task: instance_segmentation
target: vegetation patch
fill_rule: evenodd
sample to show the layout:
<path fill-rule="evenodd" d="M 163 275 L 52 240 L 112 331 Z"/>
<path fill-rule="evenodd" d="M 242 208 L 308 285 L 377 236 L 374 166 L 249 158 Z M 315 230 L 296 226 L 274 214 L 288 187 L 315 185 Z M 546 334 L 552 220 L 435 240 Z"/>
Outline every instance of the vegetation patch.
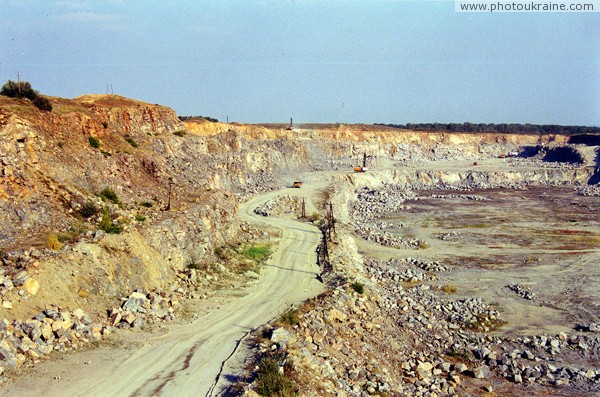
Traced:
<path fill-rule="evenodd" d="M 277 360 L 273 358 L 267 357 L 261 361 L 256 377 L 256 391 L 259 395 L 266 396 L 292 397 L 296 396 L 294 381 L 283 373 L 280 372 L 280 366 Z"/>
<path fill-rule="evenodd" d="M 143 222 L 147 219 L 146 216 L 140 214 L 136 214 L 135 219 L 135 220 L 139 222 Z"/>
<path fill-rule="evenodd" d="M 1 95 L 13 98 L 25 98 L 31 100 L 34 106 L 41 110 L 46 111 L 52 111 L 52 106 L 48 99 L 39 95 L 39 93 L 31 87 L 30 83 L 25 81 L 15 82 L 11 80 L 5 83 L 0 91 L 0 95 Z"/>
<path fill-rule="evenodd" d="M 119 224 L 113 222 L 110 212 L 109 208 L 105 207 L 103 211 L 102 218 L 98 226 L 100 230 L 101 230 L 109 234 L 120 234 L 123 230 L 123 226 Z"/>
<path fill-rule="evenodd" d="M 245 259 L 249 259 L 258 262 L 262 262 L 266 260 L 270 256 L 271 252 L 270 246 L 267 244 L 257 244 L 255 245 L 243 245 L 241 248 L 241 253 Z"/>
<path fill-rule="evenodd" d="M 132 147 L 137 148 L 139 147 L 137 146 L 139 146 L 137 142 L 130 137 L 126 137 L 125 139 Z"/>
<path fill-rule="evenodd" d="M 220 121 L 218 119 L 206 116 L 178 116 L 179 120 L 184 121 L 190 121 L 202 119 L 212 122 L 216 122 Z"/>
<path fill-rule="evenodd" d="M 79 211 L 79 214 L 84 218 L 89 218 L 95 215 L 99 212 L 99 209 L 94 203 L 90 202 L 86 202 Z"/>
<path fill-rule="evenodd" d="M 173 134 L 180 137 L 183 137 L 188 133 L 184 130 L 178 130 L 173 133 Z"/>
<path fill-rule="evenodd" d="M 451 284 L 446 284 L 448 285 L 444 285 L 441 289 L 443 289 L 441 290 L 449 294 L 457 293 L 458 289 L 455 285 Z"/>
<path fill-rule="evenodd" d="M 54 233 L 48 233 L 46 236 L 46 246 L 51 249 L 54 250 L 60 250 L 63 246 L 58 237 L 58 234 L 53 232 Z"/>
<path fill-rule="evenodd" d="M 119 204 L 119 200 L 118 197 L 113 189 L 106 187 L 99 194 L 100 197 L 105 201 L 109 201 L 115 204 Z"/>
<path fill-rule="evenodd" d="M 354 281 L 351 285 L 354 291 L 360 294 L 363 294 L 364 292 L 364 285 L 358 281 Z"/>
<path fill-rule="evenodd" d="M 100 148 L 101 144 L 98 138 L 91 136 L 88 139 L 88 141 L 91 147 L 96 148 Z"/>
<path fill-rule="evenodd" d="M 295 308 L 290 308 L 281 314 L 278 319 L 278 323 L 283 324 L 287 324 L 291 326 L 297 325 L 299 323 L 300 319 L 300 313 L 299 309 Z"/>

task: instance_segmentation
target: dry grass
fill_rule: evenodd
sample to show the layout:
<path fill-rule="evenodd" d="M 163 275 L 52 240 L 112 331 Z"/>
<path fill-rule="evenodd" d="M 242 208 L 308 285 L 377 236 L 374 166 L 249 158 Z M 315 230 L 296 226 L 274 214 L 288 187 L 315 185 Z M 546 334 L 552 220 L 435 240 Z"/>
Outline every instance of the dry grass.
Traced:
<path fill-rule="evenodd" d="M 46 237 L 46 246 L 51 249 L 54 250 L 60 250 L 63 246 L 64 245 L 60 242 L 58 234 L 54 233 L 49 233 Z"/>
<path fill-rule="evenodd" d="M 88 109 L 82 106 L 74 105 L 67 105 L 59 104 L 53 106 L 53 112 L 56 113 L 60 114 L 77 113 L 82 113 L 89 116 L 90 114 Z"/>
<path fill-rule="evenodd" d="M 451 294 L 455 293 L 459 290 L 458 289 L 455 285 L 451 284 L 447 284 L 442 287 L 442 291 L 447 292 L 445 293 Z"/>

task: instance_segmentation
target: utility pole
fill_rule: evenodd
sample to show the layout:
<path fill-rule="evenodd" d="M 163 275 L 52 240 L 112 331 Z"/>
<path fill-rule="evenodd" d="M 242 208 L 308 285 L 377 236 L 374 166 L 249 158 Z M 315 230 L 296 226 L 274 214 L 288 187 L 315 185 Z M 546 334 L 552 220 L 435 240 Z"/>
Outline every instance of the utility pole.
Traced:
<path fill-rule="evenodd" d="M 19 96 L 21 94 L 20 79 L 20 73 L 21 72 L 17 71 L 17 79 L 18 81 L 17 84 Z"/>
<path fill-rule="evenodd" d="M 306 212 L 305 199 L 306 198 L 302 197 L 301 210 L 301 218 L 304 219 L 306 218 Z"/>

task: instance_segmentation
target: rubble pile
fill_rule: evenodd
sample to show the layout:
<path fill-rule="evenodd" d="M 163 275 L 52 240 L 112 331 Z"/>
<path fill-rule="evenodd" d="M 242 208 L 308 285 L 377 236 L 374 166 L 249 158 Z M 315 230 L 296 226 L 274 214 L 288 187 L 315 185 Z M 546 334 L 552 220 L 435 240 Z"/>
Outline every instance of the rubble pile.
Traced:
<path fill-rule="evenodd" d="M 520 284 L 510 284 L 506 286 L 506 287 L 517 294 L 519 296 L 524 299 L 534 301 L 532 300 L 536 300 L 536 294 L 532 291 L 531 290 L 529 286 Z"/>
<path fill-rule="evenodd" d="M 451 295 L 425 284 L 405 288 L 398 283 L 403 280 L 403 272 L 410 267 L 435 268 L 434 264 L 412 258 L 382 262 L 367 257 L 364 266 L 371 286 L 362 294 L 355 291 L 350 284 L 345 284 L 307 303 L 297 325 L 273 332 L 274 338 L 256 348 L 282 354 L 300 378 L 313 379 L 300 389 L 307 394 L 359 396 L 371 395 L 450 396 L 463 395 L 468 387 L 481 387 L 490 391 L 507 382 L 525 387 L 564 386 L 591 393 L 600 392 L 600 369 L 593 366 L 572 365 L 573 358 L 588 357 L 591 361 L 600 354 L 600 339 L 595 333 L 600 327 L 595 324 L 581 326 L 581 331 L 590 330 L 589 334 L 574 334 L 540 335 L 528 337 L 504 337 L 492 332 L 503 324 L 500 313 L 479 299 L 471 298 L 453 299 Z M 434 276 L 428 282 L 435 282 Z"/>
<path fill-rule="evenodd" d="M 379 219 L 387 214 L 401 211 L 411 208 L 405 204 L 405 200 L 417 198 L 412 191 L 403 189 L 396 185 L 385 185 L 382 189 L 377 189 L 363 188 L 356 190 L 356 199 L 353 203 L 350 210 L 355 233 L 370 242 L 384 246 L 406 249 L 418 249 L 424 245 L 424 242 L 416 238 L 407 238 L 396 235 L 392 233 L 394 228 L 402 228 L 403 225 L 395 223 L 394 224 L 388 223 Z"/>
<path fill-rule="evenodd" d="M 27 363 L 31 364 L 39 362 L 43 357 L 48 355 L 53 351 L 63 352 L 83 346 L 97 340 L 111 332 L 111 327 L 104 324 L 93 323 L 90 318 L 80 309 L 69 311 L 57 306 L 49 305 L 40 313 L 29 320 L 23 321 L 16 320 L 10 323 L 7 319 L 0 320 L 0 356 L 2 365 L 0 373 L 4 371 L 5 367 L 17 368 Z"/>
<path fill-rule="evenodd" d="M 275 216 L 290 215 L 295 217 L 299 216 L 301 203 L 299 197 L 288 195 L 283 196 L 278 196 L 266 202 L 260 206 L 254 209 L 253 213 L 263 216 Z"/>

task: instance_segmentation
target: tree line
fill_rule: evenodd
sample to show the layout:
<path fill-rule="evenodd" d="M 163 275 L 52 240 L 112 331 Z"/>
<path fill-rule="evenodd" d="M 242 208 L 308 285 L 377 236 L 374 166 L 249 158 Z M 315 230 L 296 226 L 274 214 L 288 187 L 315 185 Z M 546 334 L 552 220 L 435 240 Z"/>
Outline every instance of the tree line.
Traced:
<path fill-rule="evenodd" d="M 216 122 L 220 121 L 218 119 L 206 116 L 178 116 L 178 117 L 181 121 L 192 120 L 204 119 L 211 122 Z"/>
<path fill-rule="evenodd" d="M 551 124 L 546 125 L 510 123 L 511 124 L 475 123 L 466 122 L 464 123 L 419 123 L 397 124 L 390 124 L 376 123 L 375 125 L 418 131 L 444 131 L 451 132 L 484 133 L 538 134 L 569 135 L 592 134 L 600 134 L 600 127 L 576 126 L 567 126 Z"/>

